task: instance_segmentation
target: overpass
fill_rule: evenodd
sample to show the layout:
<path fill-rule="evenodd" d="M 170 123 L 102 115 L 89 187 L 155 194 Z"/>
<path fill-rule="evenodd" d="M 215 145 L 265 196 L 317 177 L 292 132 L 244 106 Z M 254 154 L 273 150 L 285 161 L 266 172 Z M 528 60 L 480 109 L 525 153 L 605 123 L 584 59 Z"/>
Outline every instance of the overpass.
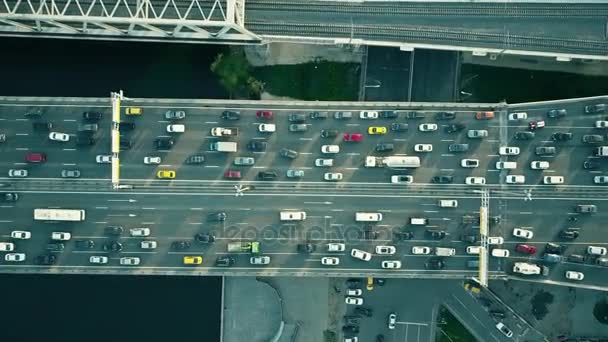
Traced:
<path fill-rule="evenodd" d="M 406 50 L 422 48 L 464 51 L 493 58 L 501 54 L 548 56 L 561 60 L 582 59 L 608 60 L 608 3 L 594 3 L 447 2 L 311 1 L 233 0 L 127 0 L 121 1 L 87 0 L 8 0 L 0 3 L 0 35 L 6 36 L 202 43 L 235 44 L 263 44 L 273 42 L 298 42 L 302 43 L 394 46 Z"/>

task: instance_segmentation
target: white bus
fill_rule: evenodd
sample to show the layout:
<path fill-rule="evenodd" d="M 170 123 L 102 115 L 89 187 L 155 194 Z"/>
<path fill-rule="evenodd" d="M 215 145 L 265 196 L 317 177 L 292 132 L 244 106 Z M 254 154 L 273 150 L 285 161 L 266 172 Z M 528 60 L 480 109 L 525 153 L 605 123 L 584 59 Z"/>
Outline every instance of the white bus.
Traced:
<path fill-rule="evenodd" d="M 85 210 L 79 209 L 34 209 L 34 219 L 42 221 L 75 221 L 77 222 L 85 220 Z"/>

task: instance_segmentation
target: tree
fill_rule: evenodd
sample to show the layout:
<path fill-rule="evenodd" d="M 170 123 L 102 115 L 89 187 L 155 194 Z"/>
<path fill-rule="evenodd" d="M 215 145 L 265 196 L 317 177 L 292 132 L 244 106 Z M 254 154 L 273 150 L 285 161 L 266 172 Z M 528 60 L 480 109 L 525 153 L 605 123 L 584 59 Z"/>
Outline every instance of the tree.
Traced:
<path fill-rule="evenodd" d="M 593 311 L 594 316 L 600 323 L 604 324 L 608 324 L 608 302 L 605 298 L 595 304 Z"/>
<path fill-rule="evenodd" d="M 256 93 L 252 91 L 251 83 L 256 84 L 257 81 L 250 75 L 250 66 L 242 49 L 240 48 L 232 48 L 229 54 L 225 54 L 221 53 L 216 56 L 215 61 L 211 64 L 210 69 L 219 76 L 220 82 L 226 89 L 228 91 L 231 99 L 238 90 L 247 89 L 252 93 Z"/>

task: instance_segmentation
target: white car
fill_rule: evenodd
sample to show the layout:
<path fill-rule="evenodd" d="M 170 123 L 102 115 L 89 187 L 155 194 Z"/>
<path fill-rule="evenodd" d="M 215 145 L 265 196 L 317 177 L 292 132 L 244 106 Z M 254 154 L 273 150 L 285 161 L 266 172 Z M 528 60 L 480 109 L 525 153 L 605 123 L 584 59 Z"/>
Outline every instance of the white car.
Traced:
<path fill-rule="evenodd" d="M 527 119 L 527 113 L 525 112 L 513 112 L 515 113 L 510 113 L 508 117 L 508 120 L 513 121 L 523 120 Z"/>
<path fill-rule="evenodd" d="M 485 177 L 466 177 L 465 180 L 465 184 L 472 185 L 484 185 L 486 184 L 486 180 Z"/>
<path fill-rule="evenodd" d="M 509 250 L 503 249 L 493 249 L 491 253 L 492 256 L 497 257 L 504 258 L 509 257 L 510 253 Z"/>
<path fill-rule="evenodd" d="M 512 147 L 504 146 L 499 148 L 499 154 L 503 156 L 506 156 L 519 155 L 520 151 L 520 148 L 518 147 Z"/>
<path fill-rule="evenodd" d="M 362 290 L 360 289 L 347 289 L 347 296 L 361 296 L 362 294 Z"/>
<path fill-rule="evenodd" d="M 433 148 L 433 145 L 431 144 L 415 144 L 414 149 L 415 152 L 432 152 Z"/>
<path fill-rule="evenodd" d="M 413 246 L 412 249 L 412 254 L 417 255 L 427 255 L 431 253 L 431 249 L 430 247 L 422 246 Z"/>
<path fill-rule="evenodd" d="M 12 251 L 15 249 L 15 245 L 13 243 L 7 242 L 0 242 L 0 251 L 4 251 L 2 252 L 8 251 Z"/>
<path fill-rule="evenodd" d="M 9 253 L 5 255 L 5 261 L 10 262 L 20 262 L 25 261 L 26 257 L 26 254 L 24 253 Z"/>
<path fill-rule="evenodd" d="M 27 231 L 12 231 L 11 234 L 11 238 L 16 239 L 26 240 L 31 238 L 31 232 Z"/>
<path fill-rule="evenodd" d="M 250 264 L 255 265 L 266 265 L 270 263 L 270 257 L 268 256 L 255 256 L 250 258 Z"/>
<path fill-rule="evenodd" d="M 185 131 L 185 125 L 181 124 L 170 124 L 172 125 L 167 125 L 166 130 L 169 133 L 184 133 Z"/>
<path fill-rule="evenodd" d="M 337 257 L 323 257 L 321 260 L 321 264 L 324 265 L 339 265 L 339 258 Z"/>
<path fill-rule="evenodd" d="M 531 169 L 540 170 L 544 170 L 549 168 L 550 166 L 549 162 L 545 161 L 532 161 L 530 164 Z"/>
<path fill-rule="evenodd" d="M 391 183 L 396 184 L 408 184 L 413 183 L 413 176 L 409 175 L 395 175 L 391 176 Z"/>
<path fill-rule="evenodd" d="M 110 155 L 97 155 L 96 158 L 96 162 L 99 163 L 111 163 L 112 161 L 112 156 Z"/>
<path fill-rule="evenodd" d="M 376 246 L 375 249 L 375 253 L 379 255 L 392 255 L 396 253 L 396 248 L 393 246 Z"/>
<path fill-rule="evenodd" d="M 361 119 L 377 119 L 378 117 L 378 112 L 376 111 L 361 111 L 359 117 Z"/>
<path fill-rule="evenodd" d="M 384 260 L 386 261 L 382 261 L 381 266 L 384 269 L 400 269 L 402 265 L 401 261 L 397 260 Z"/>
<path fill-rule="evenodd" d="M 479 160 L 477 159 L 462 159 L 461 162 L 461 167 L 468 168 L 475 168 L 479 166 Z"/>
<path fill-rule="evenodd" d="M 502 237 L 488 237 L 487 240 L 488 244 L 491 245 L 502 245 L 504 242 L 504 238 Z"/>
<path fill-rule="evenodd" d="M 488 131 L 486 130 L 468 130 L 467 135 L 468 138 L 472 138 L 473 139 L 487 137 L 488 135 Z"/>
<path fill-rule="evenodd" d="M 510 338 L 513 336 L 513 333 L 504 323 L 500 322 L 496 324 L 496 328 L 507 337 Z"/>
<path fill-rule="evenodd" d="M 271 133 L 276 131 L 276 125 L 274 124 L 260 124 L 258 127 L 259 132 L 266 132 Z"/>
<path fill-rule="evenodd" d="M 359 259 L 365 261 L 370 261 L 372 257 L 372 254 L 361 250 L 356 249 L 352 249 L 351 252 L 351 256 L 357 259 Z"/>
<path fill-rule="evenodd" d="M 579 281 L 584 279 L 584 274 L 580 272 L 572 271 L 566 271 L 565 276 L 567 279 L 572 280 L 577 280 Z"/>
<path fill-rule="evenodd" d="M 92 264 L 104 264 L 108 263 L 108 257 L 104 256 L 90 256 L 89 258 L 89 262 Z"/>
<path fill-rule="evenodd" d="M 533 231 L 528 229 L 522 228 L 514 228 L 513 231 L 513 236 L 516 237 L 526 239 L 532 239 L 534 234 L 533 235 Z"/>
<path fill-rule="evenodd" d="M 161 157 L 157 156 L 148 156 L 144 157 L 144 164 L 149 165 L 156 165 L 161 163 Z"/>
<path fill-rule="evenodd" d="M 320 167 L 329 167 L 333 166 L 333 159 L 325 159 L 319 158 L 315 160 L 315 166 Z"/>
<path fill-rule="evenodd" d="M 142 237 L 149 236 L 150 234 L 150 229 L 148 228 L 133 228 L 131 229 L 130 230 L 130 235 L 134 237 Z"/>
<path fill-rule="evenodd" d="M 599 120 L 595 122 L 595 128 L 608 128 L 608 121 Z"/>
<path fill-rule="evenodd" d="M 343 174 L 341 173 L 325 173 L 324 176 L 324 180 L 329 181 L 338 181 L 343 179 Z"/>
<path fill-rule="evenodd" d="M 546 184 L 563 184 L 564 182 L 564 177 L 562 176 L 544 176 L 543 179 L 543 183 Z"/>
<path fill-rule="evenodd" d="M 8 173 L 8 176 L 11 177 L 17 177 L 21 178 L 29 176 L 28 175 L 28 170 L 22 169 L 10 169 Z"/>
<path fill-rule="evenodd" d="M 53 141 L 56 141 L 65 142 L 69 141 L 70 136 L 68 134 L 56 132 L 53 132 L 49 133 L 49 139 Z"/>
<path fill-rule="evenodd" d="M 397 317 L 395 313 L 391 313 L 390 315 L 389 313 L 388 324 L 388 329 L 393 330 L 391 329 L 395 329 L 396 323 L 396 319 Z"/>
<path fill-rule="evenodd" d="M 353 336 L 351 337 L 346 337 L 344 340 L 344 342 L 359 342 L 359 341 L 357 336 Z"/>
<path fill-rule="evenodd" d="M 608 176 L 595 176 L 594 179 L 594 183 L 597 184 L 604 184 L 608 183 Z"/>
<path fill-rule="evenodd" d="M 51 240 L 62 241 L 67 241 L 71 239 L 71 233 L 67 232 L 52 232 Z"/>
<path fill-rule="evenodd" d="M 363 300 L 362 298 L 354 297 L 345 297 L 345 303 L 351 305 L 363 305 Z"/>
<path fill-rule="evenodd" d="M 587 251 L 588 254 L 593 255 L 597 255 L 602 256 L 607 254 L 607 250 L 606 247 L 592 246 L 588 246 Z"/>
<path fill-rule="evenodd" d="M 334 154 L 339 153 L 340 150 L 339 145 L 322 145 L 321 150 L 322 153 L 327 154 Z"/>
<path fill-rule="evenodd" d="M 423 123 L 425 124 L 420 124 L 418 128 L 419 128 L 419 131 L 424 132 L 430 132 L 435 131 L 438 129 L 438 125 L 434 123 Z"/>
<path fill-rule="evenodd" d="M 328 243 L 327 246 L 328 252 L 341 252 L 345 250 L 345 244 L 343 243 Z"/>
<path fill-rule="evenodd" d="M 506 176 L 506 183 L 509 184 L 524 184 L 525 182 L 525 176 L 523 175 L 510 175 Z"/>
<path fill-rule="evenodd" d="M 480 246 L 467 246 L 466 248 L 466 252 L 467 254 L 476 255 L 480 254 L 481 248 Z"/>
<path fill-rule="evenodd" d="M 140 241 L 140 247 L 143 249 L 153 249 L 157 248 L 157 241 L 150 240 Z"/>
<path fill-rule="evenodd" d="M 121 257 L 119 262 L 121 266 L 122 265 L 126 265 L 133 266 L 139 265 L 141 261 L 139 257 Z"/>

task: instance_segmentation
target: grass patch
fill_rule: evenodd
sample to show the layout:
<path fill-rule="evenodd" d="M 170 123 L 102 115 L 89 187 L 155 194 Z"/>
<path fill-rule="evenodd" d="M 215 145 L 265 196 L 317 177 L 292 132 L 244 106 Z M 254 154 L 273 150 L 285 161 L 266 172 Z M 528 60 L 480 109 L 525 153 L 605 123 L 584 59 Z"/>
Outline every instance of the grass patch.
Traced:
<path fill-rule="evenodd" d="M 360 65 L 356 63 L 341 63 L 321 61 L 292 65 L 281 65 L 258 67 L 253 69 L 253 76 L 265 84 L 264 89 L 275 96 L 284 96 L 303 100 L 342 101 L 350 101 L 358 99 Z"/>
<path fill-rule="evenodd" d="M 439 314 L 437 320 L 437 325 L 436 342 L 476 342 L 477 340 L 469 332 L 446 308 L 442 306 L 439 310 Z"/>

